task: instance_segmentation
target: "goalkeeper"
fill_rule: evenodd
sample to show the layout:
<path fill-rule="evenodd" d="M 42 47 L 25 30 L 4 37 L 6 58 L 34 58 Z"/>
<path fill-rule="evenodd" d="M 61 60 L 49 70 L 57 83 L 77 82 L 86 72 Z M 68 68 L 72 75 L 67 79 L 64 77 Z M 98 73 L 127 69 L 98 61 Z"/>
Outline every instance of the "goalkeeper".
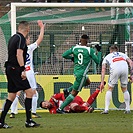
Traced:
<path fill-rule="evenodd" d="M 92 103 L 94 102 L 100 91 L 99 87 L 96 88 L 96 89 L 91 95 L 88 99 L 87 102 L 83 101 L 83 100 L 80 96 L 76 96 L 74 100 L 67 106 L 64 109 L 65 112 L 72 113 L 80 113 L 85 112 L 92 113 L 94 109 L 95 108 L 91 107 Z M 51 97 L 49 101 L 43 101 L 40 103 L 40 107 L 46 109 L 48 109 L 51 114 L 56 114 L 56 109 L 65 101 L 65 97 L 63 93 L 58 93 L 56 94 L 55 94 Z"/>
<path fill-rule="evenodd" d="M 87 80 L 87 77 L 88 71 L 91 61 L 91 59 L 94 60 L 95 63 L 99 64 L 98 54 L 97 56 L 93 48 L 87 47 L 87 43 L 89 42 L 89 37 L 85 34 L 84 33 L 81 37 L 80 41 L 81 43 L 82 44 L 78 45 L 72 47 L 68 50 L 64 52 L 62 56 L 64 57 L 62 58 L 68 59 L 72 59 L 70 60 L 74 61 L 74 71 L 75 81 L 72 87 L 71 86 L 72 91 L 71 92 L 69 95 L 61 105 L 56 111 L 58 112 L 56 113 L 62 113 L 60 114 L 66 113 L 62 110 L 73 101 L 75 97 L 79 92 L 80 90 L 81 92 L 83 85 L 84 87 Z M 99 55 L 99 52 L 98 53 Z M 71 56 L 72 55 L 74 56 Z"/>

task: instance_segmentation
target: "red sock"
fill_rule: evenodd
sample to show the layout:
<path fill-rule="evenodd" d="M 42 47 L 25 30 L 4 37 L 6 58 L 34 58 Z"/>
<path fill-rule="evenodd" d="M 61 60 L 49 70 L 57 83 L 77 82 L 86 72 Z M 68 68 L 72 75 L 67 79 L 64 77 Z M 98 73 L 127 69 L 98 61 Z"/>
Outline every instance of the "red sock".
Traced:
<path fill-rule="evenodd" d="M 88 98 L 87 103 L 90 105 L 94 102 L 96 98 L 100 91 L 100 90 L 97 89 L 92 95 Z"/>

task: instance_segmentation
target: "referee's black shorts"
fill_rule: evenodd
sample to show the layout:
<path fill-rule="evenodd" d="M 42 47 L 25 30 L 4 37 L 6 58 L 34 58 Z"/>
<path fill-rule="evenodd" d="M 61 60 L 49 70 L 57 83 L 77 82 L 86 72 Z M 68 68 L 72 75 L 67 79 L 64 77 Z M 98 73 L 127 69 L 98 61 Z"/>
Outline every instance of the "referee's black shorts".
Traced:
<path fill-rule="evenodd" d="M 22 80 L 21 76 L 21 72 L 20 67 L 16 67 L 8 66 L 6 68 L 6 73 L 8 84 L 8 92 L 11 93 L 15 93 L 21 90 L 26 90 L 30 88 L 31 88 L 29 83 L 27 79 L 23 80 Z"/>

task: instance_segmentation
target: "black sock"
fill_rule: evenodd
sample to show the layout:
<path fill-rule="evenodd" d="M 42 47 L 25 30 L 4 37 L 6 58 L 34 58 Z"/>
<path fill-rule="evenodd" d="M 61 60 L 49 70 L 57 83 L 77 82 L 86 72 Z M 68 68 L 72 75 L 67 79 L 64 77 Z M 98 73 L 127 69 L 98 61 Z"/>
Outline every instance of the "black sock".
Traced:
<path fill-rule="evenodd" d="M 9 110 L 12 103 L 12 101 L 11 101 L 7 99 L 6 98 L 5 105 L 3 106 L 3 110 L 1 114 L 0 121 L 1 123 L 5 123 L 5 118 L 7 114 L 7 113 Z"/>
<path fill-rule="evenodd" d="M 32 98 L 26 98 L 25 100 L 25 104 L 26 116 L 27 120 L 25 121 L 30 122 L 31 116 L 31 108 L 32 102 Z"/>

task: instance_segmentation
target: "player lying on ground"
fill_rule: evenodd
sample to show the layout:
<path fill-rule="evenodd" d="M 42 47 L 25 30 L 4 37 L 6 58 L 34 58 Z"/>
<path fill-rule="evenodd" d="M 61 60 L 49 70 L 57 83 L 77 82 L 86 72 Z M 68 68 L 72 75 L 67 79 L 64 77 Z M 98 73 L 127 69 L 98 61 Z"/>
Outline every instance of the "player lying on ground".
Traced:
<path fill-rule="evenodd" d="M 92 95 L 88 98 L 87 102 L 83 101 L 83 100 L 80 96 L 76 96 L 72 102 L 67 106 L 64 109 L 65 112 L 74 113 L 88 112 L 91 113 L 93 112 L 94 108 L 91 107 L 92 104 L 95 100 L 99 93 L 100 91 L 98 86 L 93 94 L 90 94 Z M 64 94 L 62 93 L 59 93 L 55 94 L 51 97 L 49 101 L 43 101 L 40 103 L 40 107 L 46 109 L 48 109 L 51 114 L 56 114 L 56 110 L 59 106 L 60 108 L 60 106 L 65 99 Z"/>

